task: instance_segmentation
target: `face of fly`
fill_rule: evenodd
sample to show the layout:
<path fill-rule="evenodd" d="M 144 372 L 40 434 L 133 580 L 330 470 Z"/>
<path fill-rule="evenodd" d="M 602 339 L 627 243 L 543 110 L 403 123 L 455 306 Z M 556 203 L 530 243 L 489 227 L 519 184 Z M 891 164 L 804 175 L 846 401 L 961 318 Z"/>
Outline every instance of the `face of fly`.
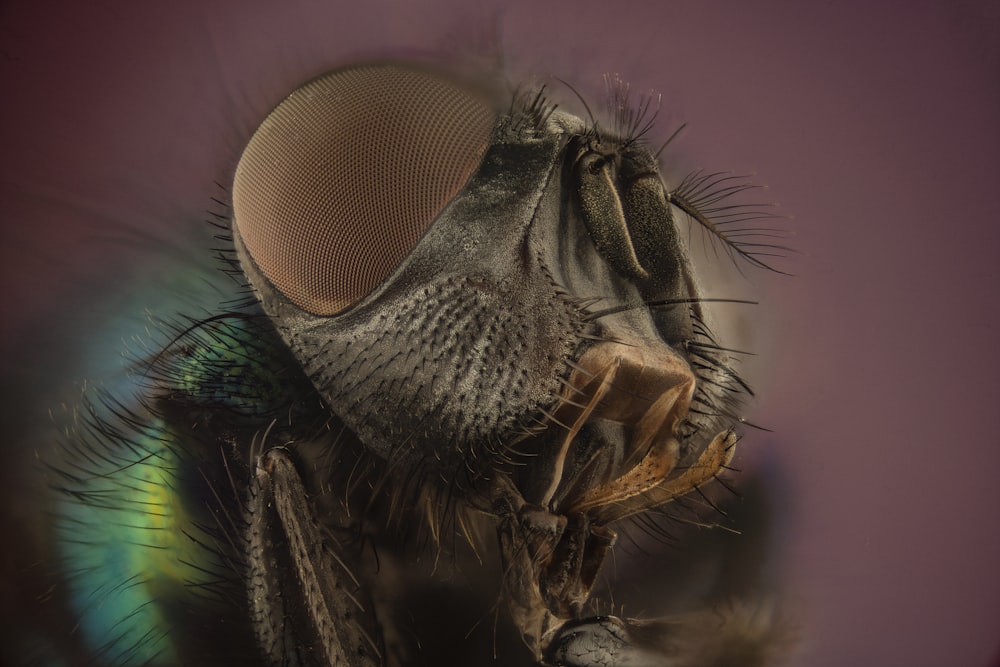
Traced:
<path fill-rule="evenodd" d="M 492 92 L 429 68 L 389 64 L 340 69 L 297 90 L 266 119 L 241 157 L 233 188 L 234 240 L 242 269 L 285 342 L 331 409 L 373 454 L 497 518 L 507 560 L 532 552 L 510 584 L 515 618 L 535 650 L 562 620 L 578 614 L 614 534 L 606 525 L 685 494 L 721 471 L 733 453 L 737 400 L 745 389 L 705 323 L 703 305 L 678 223 L 699 225 L 732 252 L 761 265 L 745 246 L 726 238 L 725 225 L 712 217 L 723 199 L 743 189 L 720 176 L 695 174 L 671 191 L 660 177 L 657 155 L 641 141 L 649 127 L 646 109 L 620 113 L 612 131 L 550 107 L 538 93 L 501 103 Z M 567 581 L 557 573 L 572 561 L 575 574 Z M 526 551 L 527 534 L 544 535 Z"/>

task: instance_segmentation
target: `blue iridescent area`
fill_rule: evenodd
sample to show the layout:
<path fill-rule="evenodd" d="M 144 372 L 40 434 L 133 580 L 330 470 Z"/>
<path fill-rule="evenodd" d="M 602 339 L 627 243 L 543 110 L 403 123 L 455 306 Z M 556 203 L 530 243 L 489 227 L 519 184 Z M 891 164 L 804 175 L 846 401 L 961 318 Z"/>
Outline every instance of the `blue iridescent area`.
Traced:
<path fill-rule="evenodd" d="M 217 578 L 220 565 L 217 555 L 201 547 L 194 536 L 201 532 L 193 523 L 179 490 L 177 442 L 161 420 L 150 417 L 148 427 L 137 427 L 130 436 L 105 438 L 106 451 L 97 450 L 62 506 L 58 527 L 64 571 L 68 577 L 71 603 L 80 619 L 80 628 L 90 646 L 112 664 L 177 664 L 178 657 L 169 619 L 165 618 L 168 600 L 184 597 L 190 588 L 202 586 Z"/>
<path fill-rule="evenodd" d="M 174 333 L 172 342 L 150 362 L 138 365 L 128 392 L 87 392 L 68 431 L 65 451 L 53 468 L 54 486 L 59 493 L 55 533 L 67 599 L 93 661 L 104 665 L 251 664 L 258 662 L 242 584 L 243 494 L 252 446 L 259 446 L 265 432 L 278 439 L 323 422 L 325 410 L 306 379 L 289 358 L 264 317 L 240 311 L 194 323 Z"/>

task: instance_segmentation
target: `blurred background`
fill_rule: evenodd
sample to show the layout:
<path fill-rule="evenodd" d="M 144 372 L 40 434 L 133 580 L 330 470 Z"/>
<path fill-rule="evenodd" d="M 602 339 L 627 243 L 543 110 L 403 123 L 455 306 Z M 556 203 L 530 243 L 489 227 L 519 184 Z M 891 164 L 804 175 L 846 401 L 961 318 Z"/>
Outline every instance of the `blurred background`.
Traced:
<path fill-rule="evenodd" d="M 219 299 L 207 210 L 217 211 L 242 146 L 268 111 L 301 82 L 339 65 L 360 60 L 416 57 L 501 60 L 511 79 L 560 77 L 602 108 L 604 73 L 619 73 L 637 93 L 654 89 L 664 99 L 652 143 L 664 140 L 681 122 L 689 125 L 663 156 L 668 177 L 699 168 L 751 173 L 792 220 L 794 256 L 780 266 L 794 278 L 747 269 L 731 288 L 762 303 L 726 316 L 756 355 L 746 368 L 760 396 L 747 415 L 771 432 L 750 432 L 743 441 L 740 464 L 766 492 L 766 546 L 758 564 L 798 626 L 802 642 L 788 664 L 827 667 L 843 665 L 1000 665 L 1000 439 L 994 426 L 1000 393 L 1000 230 L 994 194 L 1000 179 L 1000 6 L 988 0 L 944 0 L 903 3 L 819 2 L 467 2 L 189 1 L 165 2 L 6 0 L 0 6 L 0 328 L 3 526 L 13 537 L 2 550 L 1 637 L 31 632 L 27 608 L 43 603 L 45 515 L 36 460 L 53 442 L 52 423 L 87 382 L 113 383 L 154 315 L 201 314 Z"/>

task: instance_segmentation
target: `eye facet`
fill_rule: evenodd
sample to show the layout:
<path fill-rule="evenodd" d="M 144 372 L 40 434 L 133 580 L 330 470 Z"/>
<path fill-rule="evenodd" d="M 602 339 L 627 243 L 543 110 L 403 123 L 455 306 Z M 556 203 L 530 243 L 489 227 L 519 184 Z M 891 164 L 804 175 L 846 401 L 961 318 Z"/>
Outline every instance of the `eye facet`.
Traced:
<path fill-rule="evenodd" d="M 417 68 L 397 65 L 370 65 L 337 70 L 298 88 L 267 117 L 246 147 L 237 168 L 233 188 L 234 226 L 253 261 L 272 285 L 301 309 L 325 317 L 343 311 L 371 292 L 399 266 L 438 215 L 474 173 L 489 143 L 497 114 L 487 94 L 449 78 Z"/>

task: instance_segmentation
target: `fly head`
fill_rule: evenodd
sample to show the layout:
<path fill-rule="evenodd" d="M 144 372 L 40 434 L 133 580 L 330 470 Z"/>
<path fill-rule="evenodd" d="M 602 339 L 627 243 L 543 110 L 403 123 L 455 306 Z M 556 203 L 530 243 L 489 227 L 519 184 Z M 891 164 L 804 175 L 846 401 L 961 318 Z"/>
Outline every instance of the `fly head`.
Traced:
<path fill-rule="evenodd" d="M 611 133 L 528 95 L 504 102 L 490 89 L 429 68 L 384 63 L 337 70 L 296 90 L 272 112 L 251 140 L 238 165 L 233 191 L 235 245 L 242 269 L 281 336 L 330 408 L 370 451 L 398 470 L 426 472 L 433 483 L 446 485 L 470 505 L 498 518 L 513 616 L 538 656 L 568 618 L 579 618 L 604 555 L 614 542 L 612 522 L 670 501 L 717 475 L 732 456 L 735 399 L 744 389 L 705 325 L 700 297 L 676 218 L 680 212 L 717 231 L 699 203 L 724 198 L 710 180 L 693 181 L 673 194 L 664 187 L 656 157 L 634 132 Z"/>

